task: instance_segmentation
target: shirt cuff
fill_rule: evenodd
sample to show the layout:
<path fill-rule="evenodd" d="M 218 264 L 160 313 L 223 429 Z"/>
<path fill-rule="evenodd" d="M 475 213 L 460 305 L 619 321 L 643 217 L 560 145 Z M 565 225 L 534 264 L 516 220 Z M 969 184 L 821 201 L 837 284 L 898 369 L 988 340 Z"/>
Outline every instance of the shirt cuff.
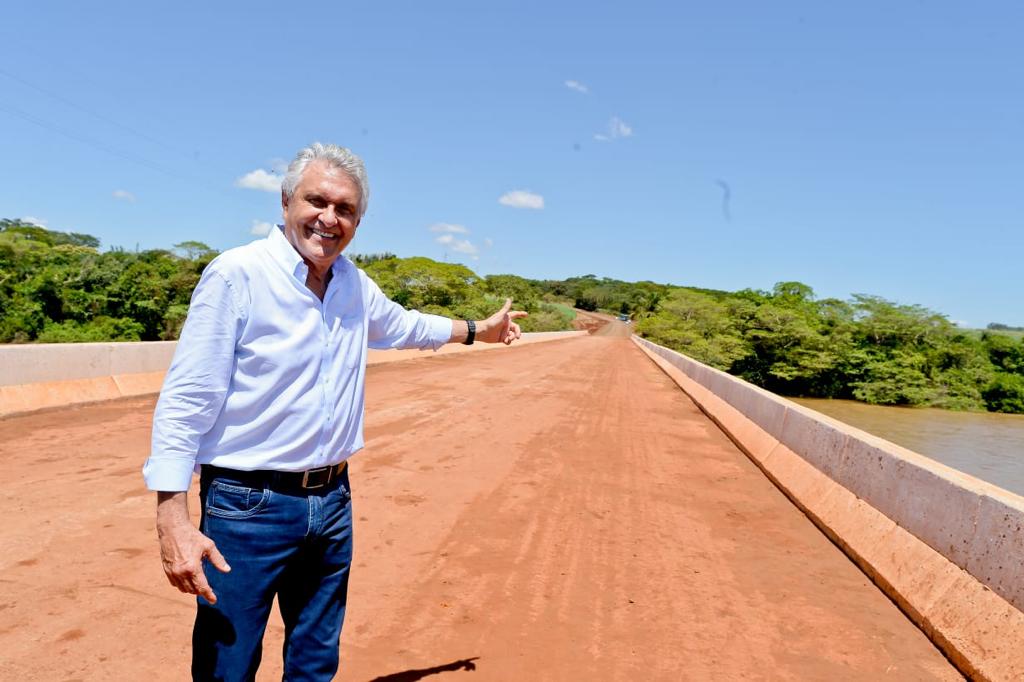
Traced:
<path fill-rule="evenodd" d="M 163 457 L 159 458 L 149 457 L 144 465 L 143 474 L 147 488 L 152 491 L 169 492 L 185 492 L 189 489 L 195 467 L 195 460 L 179 457 L 175 458 Z"/>
<path fill-rule="evenodd" d="M 446 317 L 430 314 L 425 314 L 429 325 L 430 347 L 435 351 L 446 344 L 451 340 L 453 327 L 452 320 Z"/>

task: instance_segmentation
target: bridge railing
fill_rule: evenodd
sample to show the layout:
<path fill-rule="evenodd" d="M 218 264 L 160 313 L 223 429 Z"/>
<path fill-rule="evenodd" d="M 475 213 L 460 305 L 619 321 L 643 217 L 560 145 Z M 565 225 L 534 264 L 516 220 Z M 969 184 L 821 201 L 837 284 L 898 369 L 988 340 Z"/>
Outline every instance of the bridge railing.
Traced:
<path fill-rule="evenodd" d="M 808 517 L 876 582 L 968 676 L 978 679 L 1024 679 L 1024 501 L 1022 497 L 790 401 L 674 351 L 634 336 L 635 341 Z"/>
<path fill-rule="evenodd" d="M 20 344 L 0 345 L 0 417 L 39 410 L 158 393 L 177 346 L 177 341 L 160 342 L 82 343 L 54 344 Z M 376 364 L 432 355 L 500 349 L 506 347 L 500 344 L 449 344 L 436 352 L 412 350 L 369 351 L 368 364 Z M 525 333 L 516 345 L 558 340 L 587 334 L 581 331 Z"/>

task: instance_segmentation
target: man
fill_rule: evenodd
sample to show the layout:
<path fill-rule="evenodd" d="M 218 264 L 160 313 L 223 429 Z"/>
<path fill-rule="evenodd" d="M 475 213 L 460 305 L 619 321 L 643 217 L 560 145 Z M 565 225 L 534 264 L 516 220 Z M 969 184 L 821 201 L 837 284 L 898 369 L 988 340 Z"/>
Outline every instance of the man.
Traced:
<path fill-rule="evenodd" d="M 363 399 L 367 348 L 434 348 L 450 342 L 512 342 L 521 336 L 515 320 L 526 313 L 510 310 L 511 299 L 490 318 L 476 323 L 407 311 L 385 297 L 377 286 L 341 254 L 353 237 L 367 206 L 369 191 L 363 162 L 346 148 L 317 143 L 299 152 L 289 168 L 282 187 L 283 224 L 264 240 L 224 252 L 207 267 L 193 295 L 190 311 L 154 414 L 152 452 L 143 469 L 147 486 L 158 493 L 157 526 L 163 565 L 169 582 L 181 591 L 197 595 L 198 609 L 193 635 L 193 679 L 252 680 L 260 662 L 263 634 L 275 594 L 285 623 L 284 672 L 287 680 L 330 680 L 336 672 L 352 552 L 352 524 L 347 459 L 363 446 Z M 199 468 L 202 515 L 199 530 L 190 523 L 185 497 L 194 470 Z"/>

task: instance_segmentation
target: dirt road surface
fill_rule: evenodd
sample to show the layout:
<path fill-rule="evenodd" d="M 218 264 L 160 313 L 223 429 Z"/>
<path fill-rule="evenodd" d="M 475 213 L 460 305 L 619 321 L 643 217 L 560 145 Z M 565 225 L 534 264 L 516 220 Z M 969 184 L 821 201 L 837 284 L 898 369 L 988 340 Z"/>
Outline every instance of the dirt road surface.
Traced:
<path fill-rule="evenodd" d="M 572 323 L 575 329 L 588 331 L 592 334 L 600 336 L 620 336 L 628 338 L 632 332 L 631 327 L 620 321 L 614 316 L 603 313 L 585 311 L 580 309 L 575 309 L 576 316 Z"/>
<path fill-rule="evenodd" d="M 369 369 L 367 448 L 353 459 L 356 553 L 340 681 L 479 680 L 946 680 L 960 677 L 931 644 L 834 546 L 830 544 L 626 337 L 623 324 L 592 336 L 484 353 L 447 356 L 378 366 Z M 186 680 L 194 602 L 165 584 L 153 531 L 155 499 L 143 486 L 139 469 L 147 453 L 153 399 L 138 399 L 1 420 L 0 430 L 3 493 L 0 501 L 0 680 Z M 261 680 L 280 679 L 281 626 L 275 616 L 268 630 Z"/>

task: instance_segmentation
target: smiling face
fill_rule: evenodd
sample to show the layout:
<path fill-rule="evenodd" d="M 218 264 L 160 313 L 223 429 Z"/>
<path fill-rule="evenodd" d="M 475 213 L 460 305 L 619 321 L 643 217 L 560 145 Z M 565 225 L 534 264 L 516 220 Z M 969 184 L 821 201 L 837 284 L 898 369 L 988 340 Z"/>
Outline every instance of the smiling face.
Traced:
<path fill-rule="evenodd" d="M 284 234 L 312 271 L 323 275 L 351 241 L 360 222 L 359 211 L 361 196 L 359 185 L 344 171 L 318 160 L 310 163 L 304 171 L 292 197 L 282 194 L 282 205 L 285 229 Z"/>

